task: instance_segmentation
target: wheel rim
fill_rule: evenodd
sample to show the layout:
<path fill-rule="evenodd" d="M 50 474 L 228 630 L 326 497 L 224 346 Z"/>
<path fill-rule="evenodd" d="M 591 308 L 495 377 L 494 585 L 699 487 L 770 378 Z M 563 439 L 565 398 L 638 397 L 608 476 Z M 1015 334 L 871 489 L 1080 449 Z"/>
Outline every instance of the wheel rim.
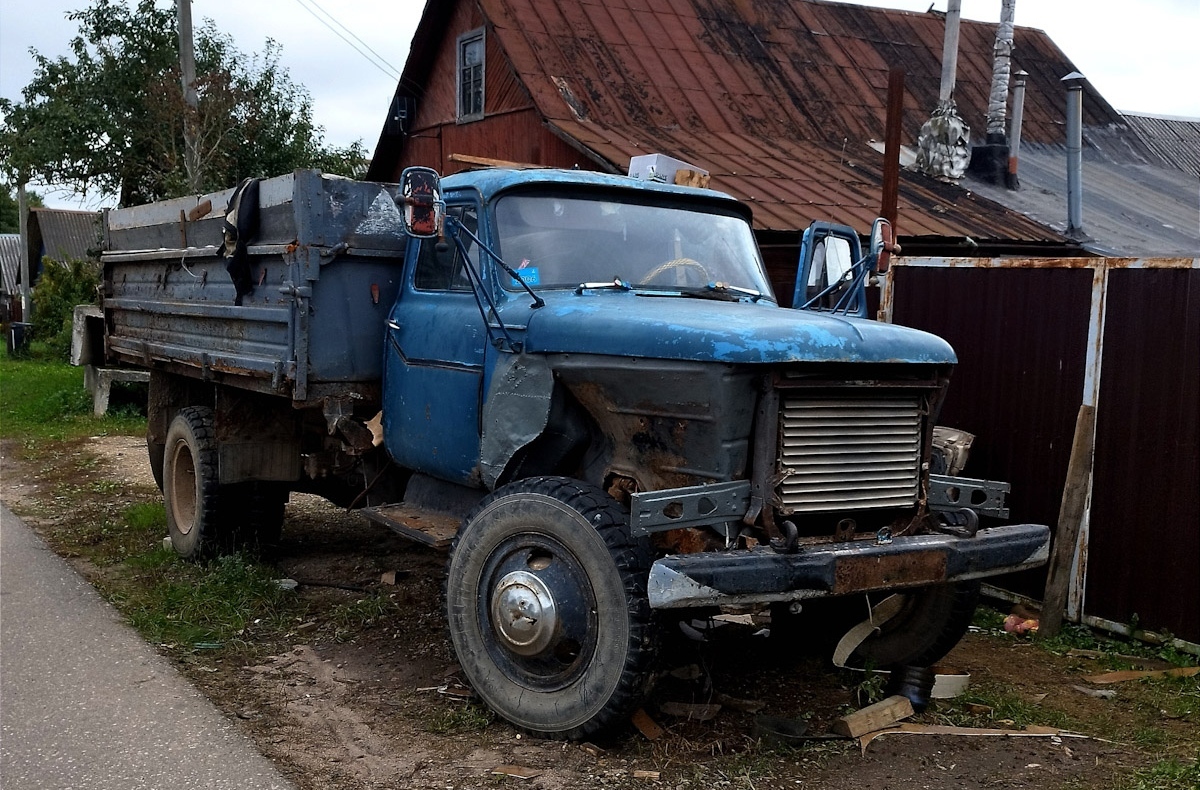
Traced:
<path fill-rule="evenodd" d="M 489 556 L 481 576 L 478 611 L 481 632 L 495 637 L 486 640 L 489 653 L 496 665 L 511 680 L 535 691 L 553 691 L 570 685 L 586 670 L 596 649 L 597 637 L 596 597 L 588 574 L 579 559 L 560 542 L 546 535 L 526 533 L 506 539 Z"/>
<path fill-rule="evenodd" d="M 170 503 L 175 526 L 181 535 L 189 535 L 196 523 L 196 503 L 198 499 L 196 470 L 191 451 L 186 442 L 180 440 L 171 448 L 170 469 L 171 496 Z"/>

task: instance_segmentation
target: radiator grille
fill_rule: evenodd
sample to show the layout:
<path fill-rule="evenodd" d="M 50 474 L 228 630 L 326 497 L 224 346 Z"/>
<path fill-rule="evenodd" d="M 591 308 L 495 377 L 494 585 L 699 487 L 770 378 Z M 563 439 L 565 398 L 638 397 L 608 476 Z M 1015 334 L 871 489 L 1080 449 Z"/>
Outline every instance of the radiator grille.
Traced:
<path fill-rule="evenodd" d="M 921 414 L 917 395 L 891 398 L 783 397 L 780 417 L 782 470 L 787 476 L 779 487 L 785 510 L 795 512 L 839 511 L 912 506 L 917 502 L 920 458 Z"/>

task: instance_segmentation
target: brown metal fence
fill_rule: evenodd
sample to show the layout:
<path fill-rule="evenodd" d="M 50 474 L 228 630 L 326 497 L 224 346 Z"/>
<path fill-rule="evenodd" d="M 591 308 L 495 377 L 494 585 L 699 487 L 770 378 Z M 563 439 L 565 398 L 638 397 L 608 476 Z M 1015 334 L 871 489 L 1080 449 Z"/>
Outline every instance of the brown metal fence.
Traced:
<path fill-rule="evenodd" d="M 1011 481 L 1012 520 L 1056 524 L 1079 405 L 1096 405 L 1096 442 L 1090 486 L 1090 503 L 1075 554 L 1068 610 L 1068 619 L 1132 623 L 1200 643 L 1200 259 L 928 259 L 897 260 L 888 276 L 880 315 L 886 320 L 935 332 L 950 341 L 960 358 L 939 423 L 967 430 L 978 436 L 966 475 Z M 1003 587 L 1040 599 L 1043 570 L 1004 579 Z"/>

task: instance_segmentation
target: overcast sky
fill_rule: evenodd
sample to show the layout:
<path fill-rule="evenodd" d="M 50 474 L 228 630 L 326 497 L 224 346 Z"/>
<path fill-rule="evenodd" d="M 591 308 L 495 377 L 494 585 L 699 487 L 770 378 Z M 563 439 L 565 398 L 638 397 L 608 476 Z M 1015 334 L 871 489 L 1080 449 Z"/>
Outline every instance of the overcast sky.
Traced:
<path fill-rule="evenodd" d="M 193 0 L 195 26 L 206 17 L 232 35 L 239 49 L 252 54 L 269 36 L 282 44 L 282 64 L 313 96 L 315 121 L 325 128 L 327 143 L 345 145 L 359 139 L 373 149 L 396 84 L 395 71 L 402 70 L 423 5 L 423 0 Z M 1200 0 L 1143 0 L 1140 4 L 1110 0 L 1020 0 L 1016 7 L 1016 24 L 1045 30 L 1086 77 L 1118 110 L 1200 118 Z M 88 6 L 88 0 L 0 0 L 0 96 L 16 100 L 32 75 L 31 46 L 47 57 L 64 54 L 79 25 L 66 19 L 67 12 Z M 961 0 L 966 18 L 998 21 L 1001 0 Z M 925 12 L 931 0 L 877 0 L 865 4 Z M 49 204 L 80 208 L 80 201 L 67 195 L 47 194 Z M 373 50 L 385 66 L 355 50 Z M 90 199 L 81 207 L 96 208 L 104 201 Z M 936 9 L 945 10 L 947 0 L 936 0 Z"/>

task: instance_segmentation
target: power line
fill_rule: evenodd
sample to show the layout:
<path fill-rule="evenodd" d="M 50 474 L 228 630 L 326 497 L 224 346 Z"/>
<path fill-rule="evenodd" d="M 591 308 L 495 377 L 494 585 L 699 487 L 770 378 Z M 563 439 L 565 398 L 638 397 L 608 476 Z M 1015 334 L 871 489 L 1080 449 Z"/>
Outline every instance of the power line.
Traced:
<path fill-rule="evenodd" d="M 297 3 L 328 29 L 341 39 L 387 76 L 393 79 L 399 79 L 400 73 L 384 59 L 376 53 L 343 25 L 322 9 L 320 10 L 362 44 L 366 51 L 348 38 L 306 4 L 305 0 L 297 0 Z M 306 0 L 315 6 L 314 0 Z M 375 56 L 369 55 L 368 51 Z"/>
<path fill-rule="evenodd" d="M 306 0 L 313 6 L 354 39 L 372 54 L 378 61 L 386 66 L 398 76 L 400 72 L 382 56 L 319 4 L 314 0 Z"/>

